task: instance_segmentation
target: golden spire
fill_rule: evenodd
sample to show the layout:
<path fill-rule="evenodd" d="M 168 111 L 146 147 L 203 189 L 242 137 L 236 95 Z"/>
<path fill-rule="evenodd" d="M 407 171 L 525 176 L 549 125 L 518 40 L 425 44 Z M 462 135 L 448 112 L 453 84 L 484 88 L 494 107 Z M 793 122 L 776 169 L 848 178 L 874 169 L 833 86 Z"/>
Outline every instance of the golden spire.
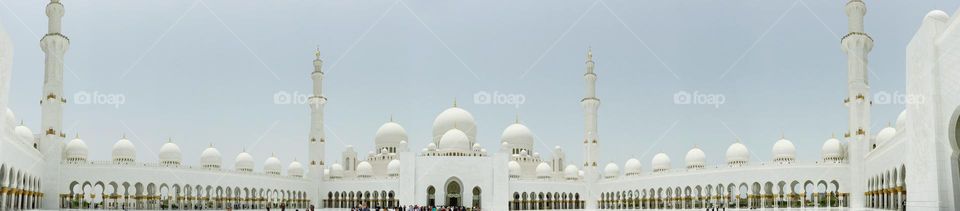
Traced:
<path fill-rule="evenodd" d="M 390 122 L 394 122 L 394 116 L 392 113 L 390 116 Z"/>
<path fill-rule="evenodd" d="M 518 123 L 519 125 L 519 113 L 517 113 L 515 117 L 515 123 Z"/>
<path fill-rule="evenodd" d="M 453 100 L 453 107 L 457 107 L 457 101 L 455 97 Z"/>
<path fill-rule="evenodd" d="M 591 61 L 593 60 L 592 47 L 593 46 L 588 46 L 587 59 L 587 61 Z"/>
<path fill-rule="evenodd" d="M 319 45 L 317 45 L 315 52 L 315 56 L 317 60 L 320 60 L 320 52 Z"/>

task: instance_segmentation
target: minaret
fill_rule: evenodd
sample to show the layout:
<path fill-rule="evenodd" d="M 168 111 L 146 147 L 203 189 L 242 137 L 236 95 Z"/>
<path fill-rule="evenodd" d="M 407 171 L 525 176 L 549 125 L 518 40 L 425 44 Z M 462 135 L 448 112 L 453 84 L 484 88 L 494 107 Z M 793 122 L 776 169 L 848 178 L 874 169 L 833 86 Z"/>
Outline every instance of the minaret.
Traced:
<path fill-rule="evenodd" d="M 323 96 L 322 89 L 323 72 L 322 67 L 323 62 L 320 56 L 319 47 L 315 53 L 315 58 L 313 61 L 314 69 L 311 75 L 313 82 L 313 95 L 309 99 L 309 104 L 311 111 L 311 121 L 309 145 L 309 177 L 318 181 L 322 178 L 322 169 L 325 164 L 324 160 L 325 156 L 325 138 L 323 120 L 323 109 L 327 99 Z"/>
<path fill-rule="evenodd" d="M 48 33 L 41 38 L 40 47 L 45 54 L 44 67 L 43 93 L 40 101 L 41 107 L 41 131 L 40 142 L 37 147 L 44 157 L 43 184 L 60 184 L 60 162 L 62 158 L 62 146 L 65 135 L 62 129 L 63 107 L 66 101 L 63 95 L 63 82 L 64 56 L 69 47 L 70 40 L 61 32 L 62 18 L 64 14 L 64 7 L 59 0 L 51 0 L 46 7 L 46 14 L 48 18 Z M 42 199 L 41 208 L 46 209 L 52 209 L 58 207 L 60 202 L 56 197 L 51 196 L 61 191 L 54 185 L 44 185 L 41 192 L 51 195 Z"/>
<path fill-rule="evenodd" d="M 848 156 L 851 168 L 852 186 L 850 206 L 855 207 L 863 207 L 865 186 L 863 157 L 873 147 L 874 143 L 870 136 L 870 108 L 872 103 L 869 88 L 867 62 L 867 56 L 873 46 L 873 39 L 864 32 L 863 18 L 866 12 L 866 5 L 860 0 L 850 0 L 845 7 L 845 11 L 848 17 L 848 27 L 849 33 L 841 39 L 842 50 L 847 54 L 848 96 L 843 102 L 848 108 L 849 114 L 848 130 L 845 134 L 845 138 L 850 142 Z"/>
<path fill-rule="evenodd" d="M 41 142 L 38 146 L 39 151 L 43 153 L 53 153 L 49 148 L 54 146 L 57 141 L 62 140 L 65 136 L 62 130 L 63 107 L 66 101 L 63 95 L 63 78 L 64 56 L 69 47 L 69 39 L 61 33 L 61 25 L 64 14 L 64 8 L 59 0 L 51 0 L 46 9 L 46 14 L 49 20 L 48 25 L 48 33 L 40 40 L 40 46 L 45 55 L 45 74 L 44 78 L 42 99 L 40 100 L 41 108 L 41 127 L 44 134 L 40 137 Z"/>
<path fill-rule="evenodd" d="M 596 96 L 596 82 L 597 76 L 594 72 L 594 62 L 592 58 L 592 50 L 588 49 L 586 60 L 586 73 L 583 75 L 586 83 L 586 92 L 585 97 L 581 100 L 581 104 L 585 112 L 585 135 L 584 139 L 585 153 L 585 160 L 584 167 L 587 174 L 596 173 L 595 170 L 597 166 L 597 158 L 598 154 L 597 149 L 598 145 L 597 126 L 597 113 L 600 101 Z"/>

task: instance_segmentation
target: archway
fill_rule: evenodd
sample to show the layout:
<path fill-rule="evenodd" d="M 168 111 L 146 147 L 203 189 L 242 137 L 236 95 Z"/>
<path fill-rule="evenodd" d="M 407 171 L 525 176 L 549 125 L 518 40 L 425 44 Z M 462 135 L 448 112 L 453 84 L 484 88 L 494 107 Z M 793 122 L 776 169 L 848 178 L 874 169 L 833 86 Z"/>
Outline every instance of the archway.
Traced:
<path fill-rule="evenodd" d="M 481 194 L 482 192 L 479 186 L 476 186 L 473 190 L 473 200 L 472 207 L 477 208 L 481 208 Z"/>
<path fill-rule="evenodd" d="M 460 182 L 456 178 L 452 178 L 448 180 L 445 186 L 445 206 L 462 206 L 462 186 Z"/>
<path fill-rule="evenodd" d="M 425 203 L 429 206 L 436 206 L 435 203 L 435 195 L 436 191 L 434 187 L 433 186 L 429 186 L 427 189 L 427 203 Z"/>

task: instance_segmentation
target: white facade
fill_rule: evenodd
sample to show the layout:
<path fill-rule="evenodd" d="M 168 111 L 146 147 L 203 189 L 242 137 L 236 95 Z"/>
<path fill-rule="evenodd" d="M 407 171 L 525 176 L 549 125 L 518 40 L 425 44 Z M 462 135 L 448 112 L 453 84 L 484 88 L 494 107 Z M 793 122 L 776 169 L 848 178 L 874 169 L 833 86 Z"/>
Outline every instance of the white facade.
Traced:
<path fill-rule="evenodd" d="M 323 73 L 319 52 L 313 62 L 313 91 L 307 161 L 284 164 L 275 157 L 265 158 L 261 166 L 248 152 L 238 152 L 233 160 L 237 169 L 223 169 L 224 155 L 211 144 L 200 156 L 199 165 L 182 164 L 183 155 L 173 139 L 161 146 L 157 160 L 137 161 L 134 141 L 121 136 L 113 147 L 110 160 L 89 160 L 86 142 L 78 136 L 68 138 L 61 130 L 63 99 L 63 60 L 70 41 L 60 30 L 65 5 L 53 0 L 48 5 L 49 32 L 40 42 L 47 59 L 41 105 L 42 118 L 40 131 L 16 123 L 15 113 L 7 108 L 13 46 L 1 25 L 0 29 L 0 124 L 0 210 L 37 209 L 215 209 L 219 208 L 252 209 L 285 206 L 289 208 L 347 208 L 362 204 L 373 206 L 432 205 L 479 207 L 489 210 L 592 209 L 698 209 L 721 206 L 731 208 L 779 207 L 881 209 L 957 210 L 960 193 L 960 144 L 957 132 L 960 128 L 960 48 L 960 20 L 940 11 L 929 12 L 907 48 L 907 94 L 925 99 L 908 105 L 893 124 L 875 133 L 870 130 L 870 92 L 866 68 L 873 40 L 864 30 L 863 22 L 867 9 L 861 0 L 851 0 L 845 7 L 850 32 L 841 39 L 841 48 L 847 55 L 848 98 L 844 100 L 849 116 L 848 132 L 841 137 L 824 138 L 819 160 L 796 160 L 796 147 L 786 137 L 772 138 L 766 146 L 748 146 L 739 142 L 732 143 L 722 158 L 694 147 L 678 159 L 681 152 L 658 153 L 649 162 L 630 158 L 622 163 L 597 163 L 601 156 L 597 116 L 600 103 L 595 88 L 598 79 L 591 51 L 587 51 L 585 75 L 586 95 L 579 101 L 584 109 L 584 161 L 570 161 L 558 146 L 547 155 L 534 151 L 533 131 L 519 120 L 505 125 L 498 148 L 482 148 L 475 139 L 478 132 L 475 117 L 466 109 L 455 105 L 439 113 L 433 123 L 432 140 L 410 140 L 404 127 L 391 119 L 376 130 L 375 148 L 364 155 L 349 146 L 343 150 L 338 161 L 323 161 L 325 155 Z M 750 162 L 750 150 L 771 150 L 772 157 L 760 162 Z M 721 165 L 710 166 L 707 159 L 722 160 Z M 410 150 L 410 145 L 423 144 L 422 150 Z"/>

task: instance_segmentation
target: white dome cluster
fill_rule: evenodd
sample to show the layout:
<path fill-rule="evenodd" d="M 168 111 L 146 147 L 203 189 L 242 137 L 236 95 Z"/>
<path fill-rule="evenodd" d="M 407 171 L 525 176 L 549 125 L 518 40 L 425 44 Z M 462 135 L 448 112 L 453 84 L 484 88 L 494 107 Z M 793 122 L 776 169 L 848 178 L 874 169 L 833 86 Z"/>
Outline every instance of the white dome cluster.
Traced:
<path fill-rule="evenodd" d="M 474 143 L 476 135 L 476 124 L 473 116 L 467 111 L 454 105 L 454 107 L 449 108 L 440 113 L 435 119 L 433 123 L 433 132 L 434 142 L 439 142 L 442 136 L 448 131 L 452 129 L 457 129 L 463 132 L 468 138 L 468 143 Z"/>

